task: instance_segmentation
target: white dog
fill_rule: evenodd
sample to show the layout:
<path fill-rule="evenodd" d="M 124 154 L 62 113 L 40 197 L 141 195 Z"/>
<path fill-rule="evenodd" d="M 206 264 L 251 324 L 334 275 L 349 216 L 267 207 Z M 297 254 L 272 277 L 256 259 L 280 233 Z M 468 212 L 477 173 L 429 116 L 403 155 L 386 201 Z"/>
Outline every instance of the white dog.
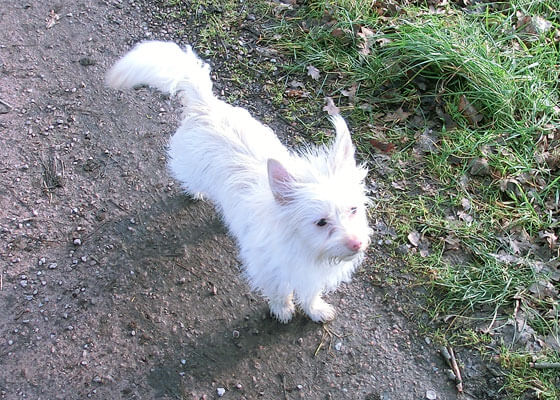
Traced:
<path fill-rule="evenodd" d="M 256 120 L 244 109 L 227 104 L 213 95 L 209 66 L 199 59 L 189 46 L 184 51 L 174 43 L 151 41 L 139 44 L 119 61 L 107 74 L 107 84 L 114 88 L 128 89 L 140 84 L 148 84 L 164 92 L 178 95 L 184 108 L 184 119 L 170 141 L 168 152 L 170 171 L 190 195 L 207 197 L 215 204 L 238 243 L 244 272 L 252 288 L 261 292 L 268 300 L 271 312 L 279 321 L 286 323 L 293 317 L 296 303 L 313 321 L 322 322 L 334 319 L 335 309 L 320 297 L 326 291 L 333 290 L 342 282 L 349 280 L 369 243 L 370 233 L 365 208 L 368 203 L 363 182 L 367 172 L 365 168 L 356 165 L 350 134 L 343 118 L 337 114 L 331 118 L 336 130 L 336 138 L 330 147 L 306 148 L 296 154 L 283 146 L 273 131 Z"/>

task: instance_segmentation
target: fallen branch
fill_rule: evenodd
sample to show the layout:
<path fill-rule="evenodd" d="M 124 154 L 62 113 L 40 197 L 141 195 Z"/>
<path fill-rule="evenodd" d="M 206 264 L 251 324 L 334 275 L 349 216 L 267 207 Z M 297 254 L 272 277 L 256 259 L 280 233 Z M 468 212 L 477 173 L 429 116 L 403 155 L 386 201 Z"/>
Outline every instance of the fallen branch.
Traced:
<path fill-rule="evenodd" d="M 533 363 L 530 363 L 530 366 L 536 369 L 560 369 L 560 362 L 537 362 Z"/>

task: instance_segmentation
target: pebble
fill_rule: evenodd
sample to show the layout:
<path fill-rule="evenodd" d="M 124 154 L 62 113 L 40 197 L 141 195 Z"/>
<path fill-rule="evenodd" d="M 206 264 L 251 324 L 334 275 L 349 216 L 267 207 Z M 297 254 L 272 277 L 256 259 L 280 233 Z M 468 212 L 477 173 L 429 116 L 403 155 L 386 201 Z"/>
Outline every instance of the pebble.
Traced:
<path fill-rule="evenodd" d="M 184 365 L 186 364 L 186 359 L 181 359 L 181 364 Z"/>
<path fill-rule="evenodd" d="M 73 244 L 77 246 L 80 246 L 82 244 L 81 239 L 77 238 L 75 240 L 74 238 Z"/>
<path fill-rule="evenodd" d="M 221 397 L 225 394 L 226 390 L 223 388 L 219 387 L 218 389 L 217 387 L 217 394 L 220 398 Z"/>
<path fill-rule="evenodd" d="M 342 347 L 342 341 L 341 343 L 340 341 L 336 343 L 335 346 L 334 346 L 337 351 L 340 351 Z"/>
<path fill-rule="evenodd" d="M 49 264 L 48 268 L 51 269 L 56 269 L 57 267 L 57 263 L 52 263 L 50 264 Z"/>
<path fill-rule="evenodd" d="M 431 390 L 427 390 L 426 393 L 426 398 L 429 400 L 435 400 L 437 399 L 437 395 L 435 391 Z"/>
<path fill-rule="evenodd" d="M 24 288 L 27 287 L 28 283 L 28 281 L 26 280 L 21 280 L 20 282 L 20 286 Z"/>
<path fill-rule="evenodd" d="M 14 341 L 13 343 L 13 340 L 8 340 L 8 345 L 13 345 Z"/>

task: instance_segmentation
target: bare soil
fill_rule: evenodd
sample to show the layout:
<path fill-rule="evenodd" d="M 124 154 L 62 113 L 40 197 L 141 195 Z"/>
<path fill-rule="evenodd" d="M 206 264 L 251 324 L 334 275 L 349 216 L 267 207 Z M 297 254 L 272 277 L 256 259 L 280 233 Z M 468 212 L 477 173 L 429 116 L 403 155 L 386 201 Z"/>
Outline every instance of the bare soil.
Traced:
<path fill-rule="evenodd" d="M 178 121 L 177 103 L 145 88 L 131 93 L 119 93 L 103 87 L 104 71 L 135 43 L 146 38 L 175 39 L 163 20 L 156 30 L 149 4 L 129 1 L 70 0 L 21 2 L 0 1 L 0 154 L 0 399 L 152 399 L 218 398 L 241 399 L 425 399 L 436 393 L 438 399 L 500 399 L 499 382 L 477 355 L 461 349 L 456 353 L 463 367 L 466 393 L 459 397 L 436 346 L 418 333 L 423 294 L 385 247 L 387 230 L 382 220 L 371 221 L 379 230 L 365 262 L 352 282 L 329 296 L 339 313 L 336 320 L 322 327 L 301 315 L 285 326 L 270 318 L 265 301 L 250 291 L 239 273 L 236 247 L 210 203 L 194 201 L 183 195 L 166 171 L 165 146 Z M 298 133 L 280 119 L 258 86 L 247 107 L 260 119 L 268 117 L 278 134 L 288 142 Z M 225 59 L 213 58 L 217 93 L 228 93 L 228 85 L 219 78 Z M 183 25 L 183 40 L 196 41 L 196 33 Z"/>

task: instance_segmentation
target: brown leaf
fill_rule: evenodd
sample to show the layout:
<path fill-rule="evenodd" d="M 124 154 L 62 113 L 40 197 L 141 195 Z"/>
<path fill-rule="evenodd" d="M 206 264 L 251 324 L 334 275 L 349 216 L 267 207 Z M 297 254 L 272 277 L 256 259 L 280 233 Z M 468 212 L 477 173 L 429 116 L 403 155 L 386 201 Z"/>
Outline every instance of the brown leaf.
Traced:
<path fill-rule="evenodd" d="M 357 85 L 355 82 L 350 88 L 346 90 L 346 89 L 341 90 L 341 94 L 344 96 L 348 97 L 348 99 L 351 103 L 352 102 L 354 101 L 357 89 Z"/>
<path fill-rule="evenodd" d="M 340 28 L 336 28 L 331 31 L 331 35 L 335 37 L 341 37 L 345 36 L 345 31 L 342 29 Z"/>
<path fill-rule="evenodd" d="M 296 89 L 301 88 L 301 89 L 305 88 L 304 84 L 301 82 L 295 80 L 291 80 L 288 85 L 291 87 L 289 88 Z"/>
<path fill-rule="evenodd" d="M 458 250 L 460 246 L 460 239 L 456 237 L 456 236 L 452 234 L 448 234 L 448 236 L 444 239 L 446 250 Z"/>
<path fill-rule="evenodd" d="M 285 92 L 287 97 L 298 98 L 307 98 L 309 97 L 309 93 L 303 90 L 299 89 L 287 89 Z"/>
<path fill-rule="evenodd" d="M 465 95 L 462 95 L 459 100 L 459 104 L 458 109 L 469 122 L 470 125 L 475 126 L 483 119 L 483 115 L 479 113 L 477 109 L 468 101 Z"/>
<path fill-rule="evenodd" d="M 315 67 L 313 65 L 309 65 L 308 67 L 307 65 L 307 73 L 312 79 L 317 80 L 318 80 L 320 75 L 320 71 Z"/>
<path fill-rule="evenodd" d="M 471 161 L 469 165 L 469 171 L 471 175 L 476 176 L 488 176 L 491 174 L 490 167 L 486 158 L 476 158 L 472 160 Z"/>
<path fill-rule="evenodd" d="M 553 231 L 547 231 L 543 232 L 539 232 L 539 236 L 541 239 L 545 239 L 548 243 L 550 249 L 554 249 L 555 246 L 557 242 L 558 238 Z"/>
<path fill-rule="evenodd" d="M 392 143 L 388 143 L 377 140 L 372 138 L 371 140 L 370 138 L 370 144 L 375 148 L 384 153 L 388 153 L 388 154 L 392 153 L 395 149 L 395 145 Z"/>
<path fill-rule="evenodd" d="M 46 19 L 46 29 L 50 29 L 51 28 L 57 23 L 60 18 L 61 17 L 57 14 L 56 14 L 54 10 L 50 10 L 50 12 L 47 18 Z"/>
<path fill-rule="evenodd" d="M 362 26 L 357 34 L 360 39 L 358 45 L 358 49 L 359 53 L 365 55 L 369 55 L 371 51 L 369 50 L 374 42 L 374 32 L 366 27 Z"/>
<path fill-rule="evenodd" d="M 473 217 L 469 214 L 463 211 L 458 211 L 457 214 L 458 218 L 464 221 L 468 224 L 469 224 L 473 221 Z"/>
<path fill-rule="evenodd" d="M 411 114 L 410 112 L 406 112 L 400 107 L 399 109 L 394 112 L 386 114 L 385 118 L 383 120 L 386 122 L 398 122 L 407 120 L 408 118 Z"/>
<path fill-rule="evenodd" d="M 323 111 L 325 111 L 330 115 L 336 115 L 340 113 L 340 112 L 339 108 L 335 105 L 332 98 L 331 97 L 327 97 L 325 98 L 326 102 L 326 104 L 323 108 Z"/>

